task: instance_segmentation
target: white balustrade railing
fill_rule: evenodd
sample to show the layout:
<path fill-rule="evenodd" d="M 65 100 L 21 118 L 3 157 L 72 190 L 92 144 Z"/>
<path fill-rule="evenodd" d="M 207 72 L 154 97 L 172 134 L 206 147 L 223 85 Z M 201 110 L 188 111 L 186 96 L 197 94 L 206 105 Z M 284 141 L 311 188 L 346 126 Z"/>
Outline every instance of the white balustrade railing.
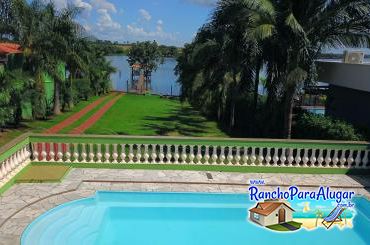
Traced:
<path fill-rule="evenodd" d="M 90 143 L 54 143 L 38 142 L 32 144 L 32 160 L 35 162 L 56 162 L 79 163 L 99 163 L 106 164 L 110 163 L 117 164 L 173 164 L 206 165 L 243 166 L 288 167 L 319 167 L 323 168 L 327 167 L 338 168 L 370 168 L 370 150 L 362 148 L 356 149 L 352 147 L 348 149 L 343 148 L 339 149 L 331 148 L 299 147 L 295 147 L 232 146 L 185 144 L 118 144 L 112 143 L 108 144 Z"/>
<path fill-rule="evenodd" d="M 197 139 L 185 139 L 183 144 L 181 139 L 161 138 L 159 144 L 157 138 L 137 138 L 139 143 L 122 143 L 124 138 L 107 138 L 104 143 L 80 143 L 90 141 L 84 136 L 77 137 L 63 136 L 68 142 L 62 144 L 58 136 L 53 137 L 36 134 L 35 138 L 23 138 L 11 147 L 1 151 L 0 158 L 0 187 L 4 185 L 25 167 L 29 162 L 76 163 L 82 163 L 87 165 L 91 163 L 108 164 L 161 164 L 196 165 L 243 166 L 279 167 L 329 168 L 343 168 L 370 169 L 370 143 L 334 143 L 328 142 L 324 144 L 310 141 L 307 145 L 305 141 L 289 143 L 276 141 L 254 143 L 240 140 L 225 140 L 222 144 L 214 143 L 210 140 L 205 143 Z M 102 136 L 97 136 L 89 142 L 98 142 Z M 136 142 L 135 138 L 131 138 L 126 142 Z M 48 138 L 47 142 L 42 141 L 43 137 Z M 52 143 L 55 138 L 56 143 Z"/>
<path fill-rule="evenodd" d="M 30 148 L 28 144 L 27 144 L 20 146 L 18 150 L 17 150 L 13 153 L 9 154 L 4 160 L 0 161 L 0 187 L 2 186 L 15 176 L 18 173 L 31 161 L 30 157 L 31 155 Z"/>

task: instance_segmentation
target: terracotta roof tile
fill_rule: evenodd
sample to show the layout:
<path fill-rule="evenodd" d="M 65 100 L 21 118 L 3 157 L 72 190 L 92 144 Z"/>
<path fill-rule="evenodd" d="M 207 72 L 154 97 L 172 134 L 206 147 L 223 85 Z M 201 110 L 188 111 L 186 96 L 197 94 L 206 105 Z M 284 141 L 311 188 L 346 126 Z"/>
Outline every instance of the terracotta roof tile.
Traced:
<path fill-rule="evenodd" d="M 250 209 L 249 211 L 255 213 L 265 216 L 267 216 L 277 209 L 279 207 L 282 205 L 284 205 L 293 211 L 294 211 L 290 206 L 283 202 L 260 202 L 262 203 L 258 203 L 255 208 Z"/>
<path fill-rule="evenodd" d="M 22 53 L 22 51 L 20 45 L 12 43 L 0 43 L 0 54 L 9 54 Z"/>

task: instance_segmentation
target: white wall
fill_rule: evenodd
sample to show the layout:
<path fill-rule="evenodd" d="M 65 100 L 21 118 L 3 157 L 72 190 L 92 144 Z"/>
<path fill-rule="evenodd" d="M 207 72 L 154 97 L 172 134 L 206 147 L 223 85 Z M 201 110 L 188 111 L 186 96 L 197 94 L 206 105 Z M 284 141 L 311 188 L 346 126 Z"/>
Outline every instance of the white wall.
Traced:
<path fill-rule="evenodd" d="M 363 91 L 370 92 L 370 64 L 349 64 L 340 62 L 322 61 L 317 61 L 318 73 L 318 81 L 344 87 L 350 88 Z"/>

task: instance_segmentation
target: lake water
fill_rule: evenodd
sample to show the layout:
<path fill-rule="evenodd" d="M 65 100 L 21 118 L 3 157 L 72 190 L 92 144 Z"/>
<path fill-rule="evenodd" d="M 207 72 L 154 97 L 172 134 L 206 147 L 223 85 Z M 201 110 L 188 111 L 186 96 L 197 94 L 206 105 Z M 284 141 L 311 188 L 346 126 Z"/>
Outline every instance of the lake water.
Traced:
<path fill-rule="evenodd" d="M 174 72 L 174 67 L 175 69 L 177 63 L 175 58 L 165 58 L 163 64 L 159 65 L 158 69 L 152 74 L 152 92 L 157 94 L 166 95 L 171 95 L 171 87 L 172 89 L 172 95 L 180 95 L 180 86 L 177 82 L 177 77 Z M 111 75 L 112 85 L 113 89 L 117 91 L 127 91 L 127 81 L 131 82 L 130 81 L 130 77 L 131 71 L 127 60 L 128 56 L 108 56 L 106 57 L 117 70 L 117 72 Z"/>

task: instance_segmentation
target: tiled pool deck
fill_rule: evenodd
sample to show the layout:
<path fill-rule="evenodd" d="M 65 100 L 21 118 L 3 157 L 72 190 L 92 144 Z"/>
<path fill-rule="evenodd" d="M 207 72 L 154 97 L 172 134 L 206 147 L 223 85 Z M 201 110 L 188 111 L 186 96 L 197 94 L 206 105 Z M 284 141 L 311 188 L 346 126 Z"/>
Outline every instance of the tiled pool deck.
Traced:
<path fill-rule="evenodd" d="M 249 180 L 254 179 L 264 179 L 266 184 L 263 189 L 272 189 L 276 186 L 285 186 L 298 185 L 308 190 L 320 186 L 329 186 L 335 189 L 347 188 L 353 190 L 360 195 L 370 198 L 370 176 L 321 175 L 278 174 L 230 173 L 210 172 L 207 177 L 207 172 L 181 171 L 135 170 L 86 169 L 73 169 L 61 183 L 45 184 L 18 184 L 9 189 L 0 199 L 0 244 L 12 245 L 19 244 L 20 236 L 27 225 L 44 212 L 60 204 L 93 195 L 96 190 L 131 191 L 172 192 L 202 192 L 243 193 L 247 192 Z"/>

